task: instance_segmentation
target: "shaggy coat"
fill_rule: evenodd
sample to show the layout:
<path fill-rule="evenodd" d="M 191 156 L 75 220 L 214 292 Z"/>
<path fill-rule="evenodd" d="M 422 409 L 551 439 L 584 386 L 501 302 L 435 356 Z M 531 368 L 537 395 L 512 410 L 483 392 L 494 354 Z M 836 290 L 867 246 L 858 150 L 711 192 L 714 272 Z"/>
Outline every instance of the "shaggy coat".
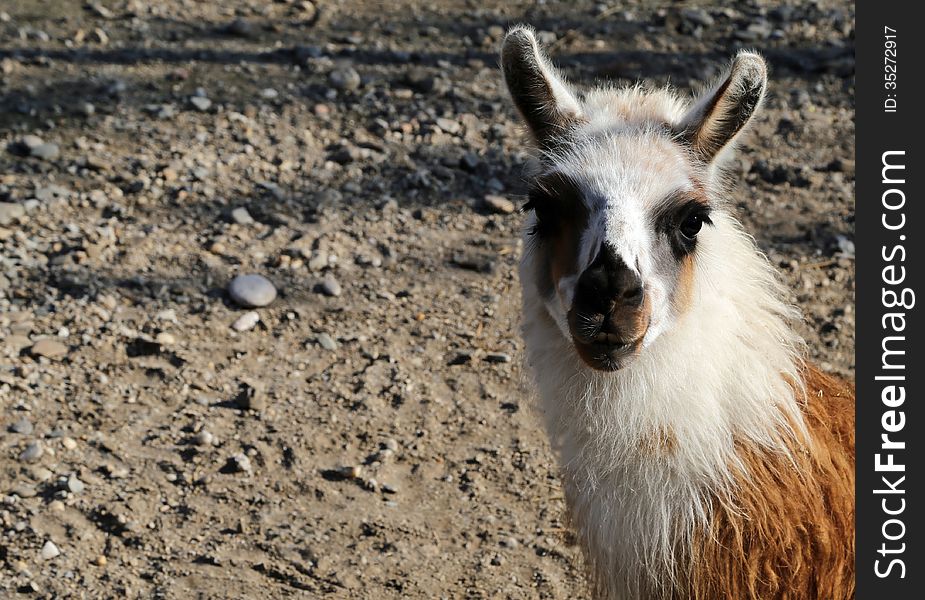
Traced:
<path fill-rule="evenodd" d="M 790 326 L 796 316 L 772 267 L 731 213 L 720 176 L 722 162 L 763 98 L 766 78 L 764 61 L 750 52 L 738 55 L 726 76 L 691 103 L 666 90 L 596 89 L 579 96 L 551 66 L 528 28 L 517 27 L 506 37 L 501 60 L 507 85 L 538 149 L 538 167 L 528 209 L 522 264 L 523 338 L 549 436 L 558 454 L 572 522 L 585 553 L 597 599 L 841 599 L 854 597 L 854 389 L 805 363 L 803 343 Z M 596 320 L 577 310 L 589 289 L 582 279 L 607 254 L 612 272 L 641 282 L 633 303 L 613 299 L 611 310 Z M 609 319 L 610 333 L 604 335 L 600 319 Z"/>

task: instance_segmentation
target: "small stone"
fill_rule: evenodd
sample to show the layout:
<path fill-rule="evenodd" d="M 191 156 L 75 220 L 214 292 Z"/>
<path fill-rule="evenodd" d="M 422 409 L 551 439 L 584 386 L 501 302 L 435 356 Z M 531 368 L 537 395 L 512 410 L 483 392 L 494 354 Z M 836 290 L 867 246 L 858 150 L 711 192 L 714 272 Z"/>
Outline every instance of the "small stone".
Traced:
<path fill-rule="evenodd" d="M 19 484 L 10 489 L 10 493 L 17 496 L 21 498 L 30 498 L 36 496 L 37 492 L 34 486 L 27 484 Z"/>
<path fill-rule="evenodd" d="M 30 153 L 35 148 L 45 143 L 43 139 L 35 135 L 30 134 L 22 137 L 19 141 L 19 145 Z"/>
<path fill-rule="evenodd" d="M 34 481 L 44 482 L 49 480 L 53 477 L 53 473 L 49 470 L 43 467 L 39 466 L 40 467 L 34 467 L 30 472 L 30 476 Z"/>
<path fill-rule="evenodd" d="M 103 29 L 99 28 L 95 28 L 88 37 L 91 42 L 96 43 L 103 45 L 108 44 L 109 40 L 109 36 Z"/>
<path fill-rule="evenodd" d="M 484 203 L 487 209 L 488 209 L 492 212 L 500 214 L 511 214 L 517 209 L 513 202 L 502 196 L 491 194 L 484 196 Z"/>
<path fill-rule="evenodd" d="M 236 319 L 232 325 L 232 327 L 235 331 L 242 332 L 252 329 L 260 320 L 259 314 L 255 311 L 252 311 L 245 313 Z"/>
<path fill-rule="evenodd" d="M 472 172 L 476 170 L 479 165 L 480 165 L 481 161 L 477 154 L 471 152 L 467 152 L 461 157 L 460 162 L 460 167 L 467 171 Z"/>
<path fill-rule="evenodd" d="M 40 556 L 44 560 L 50 560 L 60 555 L 61 553 L 57 546 L 50 540 L 46 541 L 41 550 Z"/>
<path fill-rule="evenodd" d="M 53 143 L 44 143 L 30 149 L 30 153 L 33 157 L 49 161 L 58 158 L 60 151 L 58 145 Z"/>
<path fill-rule="evenodd" d="M 238 207 L 231 211 L 231 217 L 234 222 L 240 225 L 250 225 L 255 222 L 253 218 L 249 213 L 246 208 L 242 207 Z"/>
<path fill-rule="evenodd" d="M 36 356 L 41 356 L 52 359 L 57 359 L 65 356 L 68 352 L 68 347 L 64 344 L 56 340 L 49 338 L 45 338 L 37 341 L 32 345 L 31 353 Z"/>
<path fill-rule="evenodd" d="M 18 459 L 22 462 L 34 462 L 40 459 L 44 453 L 44 448 L 40 441 L 32 441 L 20 454 Z"/>
<path fill-rule="evenodd" d="M 22 204 L 5 202 L 0 202 L 0 226 L 5 226 L 21 219 L 25 214 L 25 208 Z"/>
<path fill-rule="evenodd" d="M 336 350 L 338 346 L 337 343 L 329 334 L 322 332 L 316 338 L 318 342 L 323 348 L 327 350 L 332 351 Z"/>
<path fill-rule="evenodd" d="M 91 102 L 82 101 L 77 104 L 77 108 L 79 112 L 86 116 L 92 116 L 95 112 L 95 107 Z"/>
<path fill-rule="evenodd" d="M 66 508 L 64 504 L 61 500 L 55 500 L 50 502 L 48 506 L 49 510 L 53 512 L 63 512 Z"/>
<path fill-rule="evenodd" d="M 349 91 L 356 90 L 361 85 L 361 78 L 357 71 L 349 66 L 332 70 L 329 76 L 329 81 L 334 88 L 341 90 Z"/>
<path fill-rule="evenodd" d="M 336 469 L 336 473 L 341 477 L 345 479 L 358 479 L 362 477 L 362 467 L 358 465 L 352 466 L 346 466 L 340 467 Z"/>
<path fill-rule="evenodd" d="M 265 88 L 260 91 L 260 96 L 265 99 L 270 100 L 277 98 L 279 96 L 279 92 L 273 88 Z"/>
<path fill-rule="evenodd" d="M 236 472 L 241 472 L 250 473 L 252 469 L 251 461 L 247 455 L 243 453 L 238 453 L 229 458 L 228 465 Z"/>
<path fill-rule="evenodd" d="M 247 382 L 239 382 L 238 392 L 235 398 L 235 404 L 243 410 L 263 411 L 266 407 L 266 401 L 265 397 L 257 387 Z"/>
<path fill-rule="evenodd" d="M 203 112 L 208 111 L 212 104 L 211 100 L 205 97 L 198 96 L 194 96 L 189 99 L 190 104 L 199 111 Z"/>
<path fill-rule="evenodd" d="M 487 353 L 484 358 L 485 361 L 491 363 L 511 363 L 511 355 L 504 353 Z"/>
<path fill-rule="evenodd" d="M 129 475 L 129 469 L 125 466 L 114 464 L 104 464 L 104 470 L 110 479 L 123 479 Z"/>
<path fill-rule="evenodd" d="M 107 556 L 101 555 L 94 560 L 94 564 L 101 567 L 105 567 L 107 565 L 108 561 L 106 557 Z"/>
<path fill-rule="evenodd" d="M 848 257 L 855 257 L 855 245 L 853 241 L 842 235 L 836 235 L 836 241 L 838 249 L 841 255 Z"/>
<path fill-rule="evenodd" d="M 77 442 L 73 438 L 69 437 L 63 437 L 62 440 L 62 444 L 65 449 L 70 450 L 74 450 L 77 446 Z"/>
<path fill-rule="evenodd" d="M 246 275 L 240 275 L 234 278 L 229 285 L 228 290 L 229 294 L 233 301 L 243 306 L 250 307 L 260 307 L 269 305 L 276 298 L 277 292 L 275 288 L 271 282 L 263 276 L 256 274 L 248 274 Z"/>
<path fill-rule="evenodd" d="M 10 425 L 10 431 L 16 433 L 27 435 L 31 434 L 34 429 L 33 424 L 26 418 L 21 418 Z"/>
<path fill-rule="evenodd" d="M 227 32 L 233 35 L 243 37 L 248 37 L 252 36 L 256 33 L 254 25 L 249 21 L 242 19 L 237 19 L 227 26 Z"/>
<path fill-rule="evenodd" d="M 713 25 L 715 21 L 711 15 L 706 10 L 699 8 L 688 8 L 686 9 L 682 9 L 680 13 L 683 20 L 695 26 L 709 27 Z"/>
<path fill-rule="evenodd" d="M 155 338 L 156 342 L 161 345 L 164 346 L 172 345 L 176 343 L 176 338 L 171 333 L 167 332 L 159 332 Z"/>
<path fill-rule="evenodd" d="M 452 119 L 444 118 L 436 118 L 436 124 L 440 129 L 446 133 L 453 135 L 458 133 L 461 129 L 460 123 Z"/>
<path fill-rule="evenodd" d="M 398 489 L 394 484 L 386 483 L 380 483 L 380 489 L 383 493 L 390 494 L 398 494 Z"/>
<path fill-rule="evenodd" d="M 321 280 L 320 287 L 321 291 L 326 295 L 332 297 L 339 297 L 342 293 L 342 287 L 335 277 L 332 275 L 328 274 Z"/>
<path fill-rule="evenodd" d="M 85 488 L 85 484 L 79 479 L 73 475 L 68 478 L 67 483 L 67 487 L 68 491 L 74 494 L 78 494 L 83 492 Z"/>
<path fill-rule="evenodd" d="M 193 438 L 194 444 L 201 446 L 209 446 L 213 444 L 214 438 L 213 434 L 206 430 L 202 430 Z"/>

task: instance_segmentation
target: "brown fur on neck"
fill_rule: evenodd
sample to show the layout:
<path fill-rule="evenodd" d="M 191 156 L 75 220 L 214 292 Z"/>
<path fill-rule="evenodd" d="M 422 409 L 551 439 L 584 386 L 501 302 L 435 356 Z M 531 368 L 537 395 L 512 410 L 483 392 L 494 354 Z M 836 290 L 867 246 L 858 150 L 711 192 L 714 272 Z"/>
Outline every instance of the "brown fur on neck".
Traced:
<path fill-rule="evenodd" d="M 700 532 L 694 546 L 687 592 L 676 597 L 706 600 L 725 598 L 765 600 L 782 599 L 816 599 L 835 600 L 853 598 L 855 591 L 854 492 L 855 441 L 854 424 L 855 394 L 853 386 L 826 375 L 808 364 L 803 374 L 805 390 L 803 412 L 809 439 L 805 446 L 793 448 L 792 458 L 774 455 L 755 447 L 740 443 L 739 450 L 750 472 L 741 476 L 733 499 L 713 498 L 713 517 L 710 530 Z"/>

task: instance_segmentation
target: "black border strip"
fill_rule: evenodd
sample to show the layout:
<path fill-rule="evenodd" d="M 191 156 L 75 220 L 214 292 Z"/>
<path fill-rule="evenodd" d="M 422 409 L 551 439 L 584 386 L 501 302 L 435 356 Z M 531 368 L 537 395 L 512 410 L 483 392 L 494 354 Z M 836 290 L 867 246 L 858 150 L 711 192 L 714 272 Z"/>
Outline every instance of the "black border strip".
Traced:
<path fill-rule="evenodd" d="M 925 54 L 925 32 L 920 21 L 921 3 L 898 0 L 857 2 L 856 20 L 856 255 L 857 517 L 857 598 L 909 599 L 925 597 L 921 523 L 921 469 L 915 457 L 921 454 L 921 380 L 925 377 L 914 292 L 921 289 L 921 263 L 925 257 L 920 229 L 923 223 L 919 206 L 925 199 L 925 142 L 922 135 L 922 99 L 917 90 Z M 895 167 L 884 170 L 884 161 Z"/>

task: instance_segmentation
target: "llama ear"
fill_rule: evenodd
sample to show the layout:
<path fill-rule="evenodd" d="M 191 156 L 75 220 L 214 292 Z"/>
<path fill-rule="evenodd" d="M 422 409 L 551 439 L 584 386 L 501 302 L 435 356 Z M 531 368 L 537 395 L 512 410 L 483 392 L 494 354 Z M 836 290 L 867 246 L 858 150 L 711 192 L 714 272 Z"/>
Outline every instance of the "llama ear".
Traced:
<path fill-rule="evenodd" d="M 581 110 L 578 100 L 541 51 L 532 30 L 524 26 L 517 26 L 509 31 L 504 40 L 501 53 L 501 63 L 505 81 L 515 105 L 540 146 L 549 146 L 581 118 Z"/>
<path fill-rule="evenodd" d="M 764 60 L 755 53 L 743 51 L 736 56 L 727 77 L 696 101 L 680 124 L 682 137 L 688 142 L 695 153 L 705 162 L 709 163 L 730 143 L 752 118 L 764 97 L 767 80 L 767 68 Z"/>

